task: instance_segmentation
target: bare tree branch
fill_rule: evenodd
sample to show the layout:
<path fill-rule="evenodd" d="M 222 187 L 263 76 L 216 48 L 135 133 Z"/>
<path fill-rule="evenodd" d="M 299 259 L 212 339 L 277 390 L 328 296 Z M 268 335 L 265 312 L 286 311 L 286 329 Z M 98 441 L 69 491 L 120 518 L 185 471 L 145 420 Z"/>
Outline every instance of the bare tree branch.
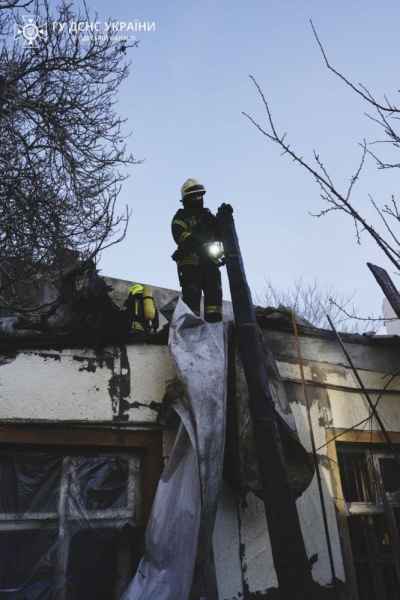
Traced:
<path fill-rule="evenodd" d="M 32 4 L 35 0 L 9 0 L 4 2 L 0 2 L 0 10 L 6 10 L 18 8 L 25 8 Z"/>
<path fill-rule="evenodd" d="M 388 106 L 384 106 L 376 102 L 368 90 L 360 82 L 359 86 L 363 91 L 359 89 L 351 82 L 337 70 L 331 66 L 329 62 L 323 47 L 321 43 L 314 27 L 312 20 L 310 22 L 313 32 L 325 61 L 327 67 L 330 70 L 366 101 L 376 108 L 382 111 L 391 113 L 391 114 L 400 112 L 400 110 L 390 104 L 385 95 L 385 98 Z"/>
<path fill-rule="evenodd" d="M 286 134 L 282 136 L 278 134 L 269 106 L 259 86 L 254 77 L 250 75 L 263 101 L 266 110 L 270 132 L 266 131 L 245 112 L 243 113 L 257 128 L 264 135 L 277 144 L 282 148 L 284 154 L 289 154 L 295 162 L 299 164 L 314 176 L 321 189 L 321 198 L 332 206 L 327 209 L 314 216 L 322 216 L 333 210 L 341 210 L 345 212 L 353 218 L 356 228 L 357 241 L 360 243 L 360 239 L 358 225 L 368 232 L 392 263 L 400 270 L 400 253 L 399 249 L 392 246 L 354 207 L 350 201 L 350 195 L 354 188 L 354 184 L 358 180 L 365 161 L 366 143 L 361 144 L 363 151 L 358 168 L 350 181 L 350 185 L 346 194 L 339 192 L 333 184 L 328 176 L 319 156 L 315 151 L 314 154 L 317 164 L 316 168 L 312 167 L 285 142 Z"/>
<path fill-rule="evenodd" d="M 126 50 L 137 46 L 137 42 L 118 42 L 107 36 L 89 36 L 89 40 L 83 41 L 65 29 L 50 27 L 53 22 L 82 22 L 95 20 L 85 5 L 83 11 L 74 11 L 72 0 L 62 0 L 53 15 L 48 0 L 32 0 L 32 9 L 41 21 L 48 24 L 46 37 L 37 39 L 37 48 L 25 48 L 16 40 L 12 46 L 4 36 L 0 42 L 0 74 L 8 80 L 0 126 L 0 272 L 0 308 L 20 312 L 32 309 L 39 279 L 61 271 L 79 258 L 83 260 L 96 257 L 98 253 L 124 238 L 130 215 L 128 208 L 121 214 L 116 214 L 116 203 L 121 184 L 127 177 L 126 167 L 140 162 L 126 152 L 126 135 L 123 131 L 125 122 L 115 111 L 116 98 L 119 87 L 129 74 L 129 65 L 125 61 Z M 0 5 L 11 10 L 0 14 L 0 33 L 4 35 L 18 18 L 15 7 L 28 5 L 11 1 Z"/>
<path fill-rule="evenodd" d="M 357 242 L 361 244 L 361 233 L 366 231 L 398 271 L 400 267 L 400 239 L 390 219 L 394 219 L 397 225 L 400 220 L 400 213 L 393 194 L 390 202 L 381 206 L 369 195 L 370 201 L 378 214 L 379 222 L 377 226 L 361 214 L 353 202 L 354 188 L 364 169 L 367 154 L 375 160 L 379 169 L 400 168 L 400 162 L 381 158 L 369 148 L 373 145 L 396 150 L 400 147 L 400 134 L 397 130 L 400 110 L 384 94 L 385 104 L 379 103 L 364 85 L 356 86 L 331 65 L 312 22 L 311 23 L 313 32 L 328 68 L 377 111 L 375 116 L 365 115 L 382 129 L 385 137 L 369 143 L 364 139 L 361 144 L 362 154 L 358 167 L 352 177 L 346 193 L 341 192 L 330 176 L 319 154 L 314 150 L 315 167 L 305 160 L 301 154 L 292 149 L 287 141 L 287 134 L 279 134 L 266 99 L 254 77 L 250 76 L 262 99 L 267 114 L 267 127 L 262 127 L 247 114 L 243 113 L 257 128 L 261 133 L 280 147 L 283 155 L 288 153 L 293 160 L 308 171 L 315 179 L 320 188 L 320 196 L 329 206 L 313 216 L 320 217 L 338 209 L 351 217 L 354 222 Z M 332 306 L 338 310 L 341 318 L 370 322 L 381 320 L 372 318 L 362 319 L 356 315 L 357 310 L 347 311 L 346 307 L 347 299 L 332 297 L 330 299 Z M 296 282 L 294 292 L 279 292 L 280 296 L 296 304 L 304 295 Z M 269 297 L 272 292 L 271 282 L 267 282 Z M 382 232 L 378 227 L 383 224 Z"/>

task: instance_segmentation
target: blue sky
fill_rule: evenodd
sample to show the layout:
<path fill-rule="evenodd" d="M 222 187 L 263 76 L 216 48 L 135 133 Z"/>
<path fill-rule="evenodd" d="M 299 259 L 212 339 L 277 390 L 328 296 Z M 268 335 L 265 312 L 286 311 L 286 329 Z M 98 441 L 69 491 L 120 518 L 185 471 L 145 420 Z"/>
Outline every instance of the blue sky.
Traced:
<path fill-rule="evenodd" d="M 222 0 L 196 2 L 149 0 L 116 0 L 111 4 L 101 1 L 94 5 L 101 19 L 156 22 L 155 31 L 141 33 L 139 47 L 131 52 L 132 72 L 121 88 L 118 111 L 128 119 L 129 149 L 143 164 L 130 168 L 131 178 L 125 183 L 119 201 L 121 206 L 128 204 L 133 213 L 126 240 L 105 252 L 100 263 L 103 274 L 176 289 L 178 285 L 175 264 L 170 257 L 175 248 L 170 232 L 170 220 L 179 206 L 181 184 L 190 176 L 201 180 L 207 188 L 206 205 L 214 212 L 222 202 L 231 202 L 248 279 L 253 295 L 261 293 L 265 276 L 285 288 L 298 276 L 309 282 L 317 277 L 323 286 L 333 284 L 341 294 L 357 291 L 356 300 L 364 314 L 380 311 L 382 294 L 365 264 L 368 260 L 394 272 L 386 258 L 365 235 L 361 247 L 356 242 L 353 223 L 343 214 L 335 213 L 319 219 L 309 215 L 325 208 L 314 180 L 255 129 L 241 111 L 249 113 L 259 123 L 266 126 L 266 116 L 262 101 L 248 75 L 254 75 L 268 100 L 280 133 L 286 132 L 293 148 L 312 163 L 313 148 L 320 154 L 338 188 L 345 191 L 361 157 L 360 141 L 379 139 L 379 127 L 365 116 L 366 104 L 326 68 L 310 26 L 311 18 L 332 64 L 355 83 L 361 82 L 381 100 L 384 92 L 396 103 L 399 84 L 398 75 L 400 3 L 388 0 L 384 3 L 355 0 L 316 1 L 272 0 L 243 2 Z M 355 190 L 353 200 L 363 213 L 375 219 L 368 197 L 370 192 L 378 203 L 387 203 L 396 190 L 395 173 L 378 171 L 372 160 L 368 160 L 362 178 Z M 229 299 L 228 283 L 224 274 L 224 297 Z"/>

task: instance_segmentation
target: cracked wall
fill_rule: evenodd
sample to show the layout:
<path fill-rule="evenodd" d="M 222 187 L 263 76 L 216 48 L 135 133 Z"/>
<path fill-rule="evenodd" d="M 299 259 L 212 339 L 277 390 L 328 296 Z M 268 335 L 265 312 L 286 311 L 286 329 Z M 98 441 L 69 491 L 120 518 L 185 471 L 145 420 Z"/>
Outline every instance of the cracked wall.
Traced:
<path fill-rule="evenodd" d="M 89 349 L 48 349 L 44 351 L 26 350 L 18 352 L 13 359 L 5 357 L 0 358 L 0 420 L 69 421 L 101 422 L 105 421 L 154 422 L 165 391 L 166 382 L 174 376 L 167 346 L 135 345 L 108 347 L 96 351 Z"/>

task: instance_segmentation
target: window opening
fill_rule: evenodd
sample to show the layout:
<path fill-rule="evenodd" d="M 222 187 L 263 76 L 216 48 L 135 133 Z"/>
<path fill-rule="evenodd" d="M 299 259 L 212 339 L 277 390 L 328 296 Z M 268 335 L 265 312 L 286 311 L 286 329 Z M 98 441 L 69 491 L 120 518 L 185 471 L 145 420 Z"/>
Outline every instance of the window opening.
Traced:
<path fill-rule="evenodd" d="M 0 600 L 110 600 L 119 599 L 134 573 L 142 551 L 142 508 L 140 474 L 140 457 L 138 453 L 108 452 L 103 449 L 99 453 L 58 450 L 50 451 L 47 447 L 45 451 L 21 451 L 9 450 L 0 452 Z"/>
<path fill-rule="evenodd" d="M 339 469 L 343 493 L 346 505 L 347 521 L 360 600 L 398 600 L 400 596 L 400 574 L 393 543 L 398 541 L 400 522 L 400 469 L 392 454 L 381 447 L 377 448 L 361 446 L 350 448 L 346 445 L 337 443 Z M 386 493 L 387 507 L 390 513 L 386 514 L 382 498 L 382 493 Z M 391 531 L 389 520 L 395 521 Z M 393 540 L 393 533 L 397 536 L 397 540 Z"/>

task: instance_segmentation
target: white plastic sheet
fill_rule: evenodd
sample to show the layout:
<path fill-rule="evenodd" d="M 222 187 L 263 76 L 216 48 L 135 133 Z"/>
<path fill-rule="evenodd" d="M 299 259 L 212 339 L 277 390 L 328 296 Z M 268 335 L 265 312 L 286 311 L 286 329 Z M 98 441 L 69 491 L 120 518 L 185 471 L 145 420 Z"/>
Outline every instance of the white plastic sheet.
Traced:
<path fill-rule="evenodd" d="M 120 600 L 199 600 L 204 589 L 208 599 L 217 597 L 212 555 L 212 538 L 222 478 L 226 412 L 227 368 L 227 343 L 226 326 L 222 323 L 208 324 L 193 314 L 180 299 L 171 322 L 169 343 L 171 355 L 178 376 L 184 388 L 184 397 L 175 401 L 172 405 L 182 420 L 172 454 L 160 480 L 146 532 L 145 545 L 147 549 L 135 576 Z"/>

